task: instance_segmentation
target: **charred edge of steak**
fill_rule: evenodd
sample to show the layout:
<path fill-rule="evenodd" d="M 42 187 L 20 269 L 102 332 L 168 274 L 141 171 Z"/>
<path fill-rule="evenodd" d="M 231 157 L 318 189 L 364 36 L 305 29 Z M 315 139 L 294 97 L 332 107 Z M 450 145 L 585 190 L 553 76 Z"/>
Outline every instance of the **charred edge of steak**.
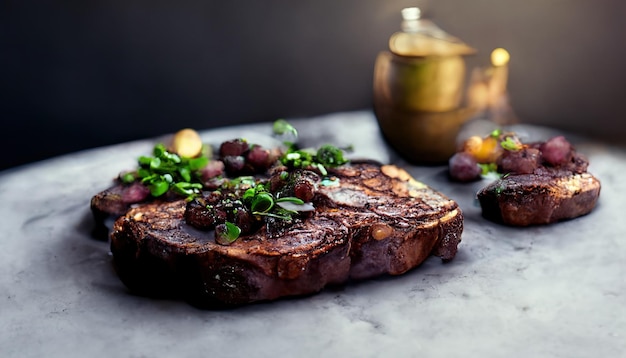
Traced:
<path fill-rule="evenodd" d="M 600 193 L 601 183 L 590 173 L 574 174 L 560 175 L 562 176 L 530 174 L 512 175 L 494 182 L 479 191 L 477 195 L 482 209 L 482 216 L 489 220 L 513 226 L 525 226 L 547 224 L 579 217 L 590 213 L 596 205 Z"/>
<path fill-rule="evenodd" d="M 149 296 L 164 297 L 182 297 L 195 306 L 216 308 L 240 305 L 261 300 L 270 300 L 286 296 L 310 294 L 318 291 L 326 286 L 345 282 L 349 271 L 349 234 L 346 228 L 326 218 L 312 218 L 293 227 L 283 238 L 269 239 L 263 231 L 240 238 L 234 246 L 223 246 L 216 244 L 209 233 L 199 231 L 187 225 L 182 217 L 186 203 L 182 201 L 158 205 L 148 204 L 132 209 L 116 222 L 111 237 L 111 245 L 116 271 L 126 286 L 133 292 Z"/>
<path fill-rule="evenodd" d="M 230 247 L 220 246 L 205 238 L 196 239 L 197 232 L 186 233 L 182 217 L 162 222 L 163 218 L 176 211 L 174 202 L 165 210 L 162 205 L 154 208 L 161 211 L 162 216 L 143 214 L 148 221 L 140 221 L 139 215 L 155 207 L 151 205 L 131 210 L 128 215 L 119 219 L 112 235 L 112 249 L 115 268 L 122 281 L 133 293 L 152 297 L 183 298 L 195 307 L 215 309 L 233 307 L 255 302 L 316 293 L 328 286 L 341 285 L 351 280 L 359 280 L 387 274 L 400 275 L 419 265 L 432 253 L 446 261 L 454 257 L 461 236 L 463 219 L 461 212 L 457 208 L 436 222 L 430 222 L 424 227 L 397 229 L 389 237 L 378 240 L 372 238 L 372 230 L 384 224 L 379 221 L 360 226 L 346 227 L 324 216 L 314 218 L 293 229 L 327 237 L 318 244 L 301 248 L 302 240 L 306 246 L 310 240 L 299 236 L 298 232 L 288 232 L 283 242 L 259 251 L 256 246 L 269 246 L 270 242 L 261 234 L 244 237 Z M 320 220 L 326 221 L 324 228 L 320 224 Z"/>
<path fill-rule="evenodd" d="M 95 238 L 106 242 L 109 233 L 109 229 L 106 224 L 107 219 L 114 217 L 116 218 L 125 214 L 130 207 L 130 204 L 123 201 L 122 198 L 123 185 L 116 185 L 93 196 L 90 202 L 90 207 L 94 221 L 95 226 L 93 232 Z"/>
<path fill-rule="evenodd" d="M 351 251 L 351 266 L 350 278 L 359 280 L 387 274 L 392 275 L 401 275 L 418 266 L 431 255 L 439 257 L 445 262 L 452 260 L 457 252 L 463 228 L 463 215 L 459 209 L 453 209 L 448 214 L 417 226 L 405 226 L 397 227 L 393 220 L 378 221 L 362 227 L 356 226 L 352 227 L 353 237 Z M 389 237 L 378 240 L 374 238 L 373 232 L 382 228 L 391 228 Z"/>
<path fill-rule="evenodd" d="M 116 184 L 109 188 L 93 196 L 90 202 L 90 207 L 94 221 L 94 237 L 101 240 L 106 241 L 110 232 L 110 222 L 126 214 L 133 206 L 150 202 L 170 202 L 180 200 L 179 196 L 169 192 L 165 195 L 156 199 L 149 195 L 149 188 L 139 182 L 135 182 L 130 184 L 125 184 L 116 179 Z"/>

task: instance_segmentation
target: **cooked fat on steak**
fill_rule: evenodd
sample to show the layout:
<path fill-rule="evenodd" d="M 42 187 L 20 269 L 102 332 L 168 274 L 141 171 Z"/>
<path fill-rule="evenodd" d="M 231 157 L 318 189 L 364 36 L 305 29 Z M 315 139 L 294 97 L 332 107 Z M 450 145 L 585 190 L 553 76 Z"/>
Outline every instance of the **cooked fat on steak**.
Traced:
<path fill-rule="evenodd" d="M 151 202 L 134 206 L 115 222 L 111 236 L 111 249 L 117 273 L 130 290 L 141 295 L 182 297 L 195 305 L 208 308 L 238 305 L 281 298 L 315 293 L 330 285 L 342 284 L 352 279 L 364 279 L 387 274 L 396 275 L 402 274 L 419 265 L 432 254 L 447 262 L 455 256 L 463 228 L 463 215 L 456 202 L 410 177 L 407 172 L 394 166 L 382 166 L 368 162 L 354 163 L 329 170 L 329 175 L 338 178 L 332 185 L 319 185 L 312 200 L 315 210 L 304 215 L 278 233 L 268 233 L 267 225 L 240 237 L 229 246 L 217 244 L 212 231 L 198 230 L 185 221 L 186 200 Z M 99 208 L 97 199 L 91 206 L 97 214 L 107 209 Z"/>

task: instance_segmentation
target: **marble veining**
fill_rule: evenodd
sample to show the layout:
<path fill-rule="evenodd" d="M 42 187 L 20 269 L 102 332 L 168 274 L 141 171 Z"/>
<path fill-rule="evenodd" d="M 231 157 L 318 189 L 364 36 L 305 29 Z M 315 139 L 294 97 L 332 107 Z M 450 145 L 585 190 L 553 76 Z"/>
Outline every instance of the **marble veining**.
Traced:
<path fill-rule="evenodd" d="M 135 158 L 150 151 L 156 138 L 84 151 L 0 172 L 0 357 L 207 357 L 341 356 L 346 357 L 626 357 L 626 228 L 622 203 L 626 195 L 626 152 L 613 147 L 583 140 L 577 141 L 577 148 L 591 159 L 590 171 L 602 181 L 602 194 L 596 209 L 585 217 L 549 226 L 511 228 L 484 221 L 473 197 L 483 183 L 457 184 L 448 182 L 444 168 L 411 166 L 386 147 L 371 112 L 351 112 L 291 121 L 299 128 L 303 142 L 315 145 L 324 142 L 355 146 L 354 157 L 367 157 L 404 166 L 413 176 L 457 201 L 465 213 L 465 229 L 457 257 L 447 264 L 434 257 L 406 275 L 355 282 L 314 295 L 222 311 L 200 311 L 181 301 L 152 299 L 130 295 L 113 271 L 107 242 L 92 238 L 93 224 L 89 210 L 89 197 L 109 185 L 116 173 L 134 166 Z M 204 140 L 214 143 L 241 136 L 266 139 L 271 127 L 268 123 L 201 132 Z M 552 132 L 546 128 L 524 127 L 531 135 L 544 136 Z"/>

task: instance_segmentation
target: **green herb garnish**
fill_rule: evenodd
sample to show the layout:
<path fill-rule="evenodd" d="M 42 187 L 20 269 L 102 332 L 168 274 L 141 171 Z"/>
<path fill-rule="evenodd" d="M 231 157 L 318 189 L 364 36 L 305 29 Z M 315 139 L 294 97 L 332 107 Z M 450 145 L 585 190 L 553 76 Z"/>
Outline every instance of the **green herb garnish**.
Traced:
<path fill-rule="evenodd" d="M 292 142 L 285 141 L 283 143 L 287 148 L 286 152 L 281 156 L 280 161 L 282 164 L 292 169 L 296 169 L 307 168 L 316 169 L 324 176 L 328 175 L 327 168 L 340 166 L 348 162 L 344 157 L 342 149 L 332 145 L 328 144 L 323 145 L 316 150 L 311 148 L 303 149 L 298 149 L 296 145 Z M 282 119 L 275 121 L 273 127 L 274 133 L 281 135 L 287 133 L 292 133 L 297 139 L 297 130 L 290 124 Z M 350 150 L 353 148 L 349 146 Z"/>
<path fill-rule="evenodd" d="M 255 187 L 256 183 L 257 183 L 256 179 L 252 176 L 242 176 L 228 180 L 225 181 L 222 186 L 226 189 L 233 189 L 235 190 L 242 189 L 250 187 Z"/>
<path fill-rule="evenodd" d="M 298 136 L 298 132 L 297 132 L 296 128 L 283 119 L 279 119 L 274 122 L 273 127 L 273 132 L 278 135 L 283 135 L 287 133 L 289 133 L 296 137 Z"/>
<path fill-rule="evenodd" d="M 170 190 L 180 195 L 191 197 L 199 193 L 202 188 L 200 177 L 198 171 L 208 164 L 209 160 L 206 156 L 202 156 L 195 158 L 185 158 L 168 151 L 163 144 L 158 144 L 154 147 L 153 156 L 141 156 L 138 160 L 139 167 L 136 172 L 127 173 L 121 178 L 125 183 L 129 183 L 135 180 L 140 179 L 142 183 L 146 184 L 150 190 L 152 196 L 157 197 L 162 196 Z"/>
<path fill-rule="evenodd" d="M 129 172 L 121 175 L 120 176 L 121 181 L 126 184 L 129 184 L 135 181 L 136 179 L 136 173 L 134 172 Z"/>
<path fill-rule="evenodd" d="M 298 205 L 303 205 L 304 203 L 304 201 L 296 197 L 283 197 L 276 199 L 276 203 L 287 202 L 289 202 Z"/>
<path fill-rule="evenodd" d="M 298 149 L 293 145 L 289 147 L 286 152 L 281 156 L 280 160 L 282 164 L 290 168 L 295 169 L 311 168 L 316 169 L 324 176 L 328 175 L 327 168 L 340 166 L 348 162 L 343 156 L 343 152 L 340 148 L 327 144 L 320 147 L 317 151 L 310 149 Z"/>
<path fill-rule="evenodd" d="M 293 215 L 297 214 L 301 211 L 309 211 L 315 208 L 310 203 L 306 203 L 302 200 L 296 197 L 275 197 L 264 184 L 258 184 L 254 187 L 248 188 L 241 197 L 242 202 L 249 208 L 253 215 L 271 217 L 286 220 L 291 220 Z"/>
<path fill-rule="evenodd" d="M 263 217 L 282 220 L 291 222 L 294 216 L 301 212 L 314 211 L 314 206 L 296 197 L 279 197 L 280 193 L 273 193 L 269 191 L 270 182 L 261 182 L 252 177 L 241 177 L 228 180 L 221 185 L 224 190 L 235 190 L 231 194 L 239 198 L 244 206 L 259 220 Z M 278 161 L 290 169 L 311 169 L 316 170 L 324 176 L 328 174 L 327 168 L 341 166 L 349 161 L 344 158 L 343 149 L 327 144 L 315 149 L 310 148 L 302 149 L 298 148 L 294 142 L 283 141 L 286 149 Z M 273 132 L 278 135 L 290 135 L 289 140 L 297 139 L 298 132 L 294 127 L 283 119 L 278 119 L 273 126 Z M 230 230 L 222 225 L 216 232 L 216 238 L 223 242 L 231 242 L 224 238 Z M 282 181 L 288 181 L 290 177 L 289 171 L 285 170 L 278 175 Z M 329 185 L 336 185 L 339 180 L 333 179 Z M 186 185 L 181 189 L 189 189 Z M 229 224 L 236 227 L 234 223 Z M 150 163 L 146 160 L 146 164 Z"/>
<path fill-rule="evenodd" d="M 254 212 L 251 214 L 256 215 L 270 217 L 288 221 L 292 220 L 291 213 L 286 214 L 288 215 L 283 215 L 275 213 L 258 212 Z"/>
<path fill-rule="evenodd" d="M 521 149 L 521 144 L 513 139 L 512 137 L 505 137 L 507 138 L 500 143 L 500 144 L 503 149 L 510 151 L 517 151 Z"/>
<path fill-rule="evenodd" d="M 484 163 L 480 163 L 478 164 L 481 169 L 481 175 L 484 176 L 485 176 L 491 173 L 497 173 L 497 170 L 498 168 L 496 163 L 488 163 L 482 164 Z"/>
<path fill-rule="evenodd" d="M 496 163 L 479 163 L 478 165 L 481 169 L 481 177 L 487 179 L 497 179 L 501 177 L 501 173 L 498 172 L 498 167 Z"/>
<path fill-rule="evenodd" d="M 343 156 L 343 151 L 337 147 L 327 144 L 321 146 L 318 150 L 315 158 L 317 162 L 325 166 L 330 167 L 336 167 L 347 163 L 347 161 Z"/>
<path fill-rule="evenodd" d="M 229 245 L 238 239 L 241 233 L 241 228 L 230 222 L 226 222 L 222 225 L 217 225 L 215 233 L 216 237 L 216 241 L 220 244 L 225 245 Z"/>
<path fill-rule="evenodd" d="M 274 206 L 274 199 L 271 193 L 267 192 L 261 192 L 256 194 L 252 200 L 250 207 L 252 212 L 256 212 L 265 213 L 269 212 Z"/>

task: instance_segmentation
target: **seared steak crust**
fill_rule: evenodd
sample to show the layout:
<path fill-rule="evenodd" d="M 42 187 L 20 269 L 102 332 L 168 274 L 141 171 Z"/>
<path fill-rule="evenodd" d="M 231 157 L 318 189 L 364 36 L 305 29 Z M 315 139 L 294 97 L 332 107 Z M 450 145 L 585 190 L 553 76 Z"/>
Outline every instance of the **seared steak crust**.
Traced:
<path fill-rule="evenodd" d="M 511 175 L 492 183 L 479 191 L 477 195 L 485 218 L 513 226 L 525 226 L 552 223 L 588 214 L 595 206 L 600 193 L 601 186 L 599 180 L 589 173 L 574 173 L 566 171 L 548 170 L 545 168 L 532 174 Z"/>
<path fill-rule="evenodd" d="M 432 254 L 448 261 L 455 256 L 463 228 L 462 213 L 455 202 L 413 179 L 404 171 L 392 166 L 383 166 L 367 163 L 356 163 L 333 170 L 331 174 L 339 179 L 339 185 L 320 186 L 313 200 L 316 210 L 276 237 L 269 237 L 265 227 L 250 235 L 242 236 L 229 247 L 215 243 L 212 232 L 200 231 L 186 224 L 184 217 L 186 204 L 185 200 L 144 204 L 132 208 L 115 222 L 111 236 L 111 248 L 116 269 L 121 279 L 135 293 L 154 296 L 181 296 L 195 305 L 206 307 L 230 306 L 291 296 L 315 293 L 327 286 L 341 284 L 351 279 L 362 279 L 385 274 L 399 275 L 417 266 Z"/>

